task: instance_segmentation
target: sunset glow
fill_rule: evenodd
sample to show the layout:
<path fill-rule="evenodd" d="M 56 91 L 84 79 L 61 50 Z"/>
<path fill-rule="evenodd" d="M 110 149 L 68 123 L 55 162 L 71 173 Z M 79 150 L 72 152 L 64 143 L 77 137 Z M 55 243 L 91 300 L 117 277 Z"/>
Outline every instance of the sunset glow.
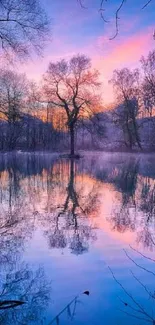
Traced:
<path fill-rule="evenodd" d="M 0 324 L 5 325 L 116 325 L 155 324 L 155 158 L 155 29 L 154 24 L 155 0 L 0 0 L 0 280 Z"/>
<path fill-rule="evenodd" d="M 142 55 L 147 55 L 149 51 L 154 48 L 153 32 L 154 28 L 153 25 L 154 23 L 151 11 L 153 12 L 154 8 L 153 4 L 140 14 L 140 9 L 134 0 L 130 1 L 130 5 L 128 2 L 122 11 L 120 22 L 120 30 L 119 34 L 114 40 L 110 41 L 109 38 L 115 30 L 115 23 L 113 18 L 110 24 L 105 24 L 100 18 L 97 9 L 96 0 L 93 0 L 91 5 L 87 10 L 82 9 L 76 1 L 67 0 L 64 4 L 61 0 L 54 2 L 46 0 L 45 4 L 50 14 L 54 19 L 51 38 L 51 42 L 45 50 L 44 57 L 40 59 L 38 58 L 34 58 L 27 64 L 22 66 L 22 70 L 26 72 L 29 77 L 38 81 L 40 80 L 43 73 L 47 70 L 48 64 L 51 61 L 56 61 L 61 58 L 68 58 L 77 53 L 82 53 L 91 57 L 93 67 L 99 69 L 101 76 L 101 80 L 103 84 L 103 98 L 105 104 L 113 102 L 114 98 L 112 86 L 108 85 L 108 80 L 111 79 L 113 70 L 117 68 L 118 69 L 126 66 L 131 67 L 139 67 L 139 61 Z M 132 17 L 128 13 L 131 7 L 133 13 Z M 152 18 L 152 19 L 147 19 L 148 12 Z M 115 3 L 115 7 L 119 2 L 118 0 Z"/>

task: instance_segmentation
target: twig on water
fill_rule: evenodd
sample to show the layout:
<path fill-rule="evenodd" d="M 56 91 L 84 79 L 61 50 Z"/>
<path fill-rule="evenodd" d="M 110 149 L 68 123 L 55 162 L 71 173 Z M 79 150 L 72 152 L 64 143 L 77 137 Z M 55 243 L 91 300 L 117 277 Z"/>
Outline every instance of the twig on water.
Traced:
<path fill-rule="evenodd" d="M 49 324 L 50 325 L 54 323 L 56 320 L 57 324 L 59 321 L 59 317 L 64 311 L 69 309 L 69 308 L 73 303 L 73 302 L 75 303 L 73 313 L 75 313 L 75 307 L 77 302 L 77 298 L 82 294 L 84 294 L 88 296 L 89 296 L 90 292 L 89 294 L 89 291 L 84 291 L 84 292 L 79 294 L 74 297 L 74 299 L 73 299 L 59 312 L 53 319 Z"/>

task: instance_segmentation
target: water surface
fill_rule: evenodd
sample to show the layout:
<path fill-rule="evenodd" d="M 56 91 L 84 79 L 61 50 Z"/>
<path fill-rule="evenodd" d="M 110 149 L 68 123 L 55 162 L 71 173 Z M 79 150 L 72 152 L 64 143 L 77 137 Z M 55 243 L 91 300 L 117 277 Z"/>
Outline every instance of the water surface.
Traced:
<path fill-rule="evenodd" d="M 155 280 L 154 267 L 155 235 L 155 157 L 151 155 L 108 154 L 95 152 L 85 154 L 83 158 L 78 161 L 59 159 L 57 155 L 43 153 L 35 154 L 13 153 L 0 154 L 0 297 L 0 323 L 6 325 L 47 324 L 90 324 L 94 325 L 107 324 L 152 324 L 155 316 L 154 303 Z M 10 308 L 4 309 L 1 301 L 18 300 L 25 304 Z M 56 317 L 66 305 L 67 307 L 60 316 Z M 83 295 L 84 290 L 89 290 L 90 295 Z"/>

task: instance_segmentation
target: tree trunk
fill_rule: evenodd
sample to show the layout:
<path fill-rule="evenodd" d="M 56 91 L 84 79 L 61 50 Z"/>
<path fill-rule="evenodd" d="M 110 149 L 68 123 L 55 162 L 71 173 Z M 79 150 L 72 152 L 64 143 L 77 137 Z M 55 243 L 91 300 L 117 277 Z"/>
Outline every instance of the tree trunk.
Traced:
<path fill-rule="evenodd" d="M 136 141 L 140 149 L 142 150 L 141 141 L 139 135 L 137 122 L 134 115 L 133 120 L 134 129 L 135 133 Z"/>
<path fill-rule="evenodd" d="M 70 154 L 74 156 L 74 152 L 75 153 L 74 151 L 75 143 L 74 139 L 75 141 L 74 136 L 74 126 L 72 123 L 69 128 L 70 128 Z"/>
<path fill-rule="evenodd" d="M 130 150 L 132 150 L 132 144 L 133 146 L 132 140 L 132 136 L 129 125 L 128 123 L 130 122 L 126 121 L 126 127 L 128 139 L 129 145 Z"/>

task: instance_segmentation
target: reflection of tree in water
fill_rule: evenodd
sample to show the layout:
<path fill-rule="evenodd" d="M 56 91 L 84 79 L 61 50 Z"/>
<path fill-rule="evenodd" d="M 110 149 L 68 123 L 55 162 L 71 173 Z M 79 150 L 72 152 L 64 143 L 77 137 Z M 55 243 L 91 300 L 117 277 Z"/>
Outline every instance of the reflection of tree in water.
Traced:
<path fill-rule="evenodd" d="M 13 325 L 25 324 L 26 325 L 35 323 L 42 324 L 42 320 L 44 310 L 49 300 L 49 294 L 50 286 L 45 278 L 44 272 L 42 268 L 40 268 L 35 271 L 31 271 L 28 266 L 29 265 L 22 264 L 18 267 L 14 263 L 14 268 L 7 272 L 1 274 L 0 289 L 0 301 L 18 300 L 24 302 L 24 304 L 13 308 L 3 309 L 0 310 L 0 324 Z"/>
<path fill-rule="evenodd" d="M 144 247 L 149 247 L 154 250 L 154 239 L 155 219 L 155 184 L 154 180 L 151 179 L 146 177 L 141 180 L 141 187 L 142 187 L 139 199 L 139 208 L 141 212 L 142 210 L 143 215 L 143 219 L 145 222 L 143 229 L 139 232 L 138 236 L 138 240 L 142 242 L 143 242 Z"/>
<path fill-rule="evenodd" d="M 85 195 L 84 190 L 83 183 L 76 191 L 76 168 L 74 160 L 69 160 L 69 177 L 68 184 L 66 190 L 66 197 L 61 207 L 57 207 L 55 214 L 51 216 L 51 222 L 50 229 L 45 232 L 49 239 L 49 243 L 50 247 L 55 248 L 64 248 L 68 245 L 72 253 L 77 254 L 81 254 L 86 251 L 88 251 L 89 245 L 89 241 L 95 239 L 95 235 L 91 226 L 89 218 L 87 218 L 90 214 L 96 211 L 97 212 L 98 195 L 97 190 L 94 185 L 88 195 Z"/>
<path fill-rule="evenodd" d="M 155 184 L 153 179 L 139 175 L 139 161 L 134 158 L 120 164 L 118 159 L 115 165 L 105 164 L 97 166 L 97 162 L 94 163 L 94 158 L 89 160 L 73 161 L 57 161 L 45 155 L 20 155 L 20 160 L 16 157 L 2 159 L 0 156 L 0 202 L 1 206 L 0 217 L 0 233 L 5 232 L 5 227 L 10 228 L 10 237 L 9 241 L 5 241 L 5 235 L 0 240 L 0 245 L 7 248 L 6 256 L 9 251 L 11 260 L 11 250 L 22 248 L 24 241 L 31 236 L 35 228 L 42 226 L 45 234 L 48 238 L 50 247 L 55 248 L 62 248 L 69 247 L 73 253 L 78 254 L 88 250 L 89 243 L 94 237 L 94 232 L 90 224 L 94 222 L 97 213 L 100 207 L 99 196 L 99 184 L 104 183 L 109 183 L 115 185 L 116 202 L 110 218 L 113 230 L 120 232 L 130 231 L 137 232 L 137 239 L 145 246 L 151 247 L 153 226 L 155 211 Z M 8 247 L 11 240 L 16 244 Z M 86 175 L 94 175 L 93 178 Z"/>
<path fill-rule="evenodd" d="M 137 162 L 129 162 L 129 164 L 121 169 L 120 174 L 117 175 L 114 182 L 116 186 L 116 187 L 122 194 L 122 204 L 126 206 L 131 199 L 131 201 L 134 206 L 135 202 L 135 193 L 137 185 L 137 179 L 139 163 Z"/>
<path fill-rule="evenodd" d="M 0 309 L 0 323 L 14 325 L 35 323 L 42 324 L 42 316 L 49 297 L 49 288 L 42 269 L 31 271 L 29 266 L 23 264 L 19 267 L 16 266 L 20 264 L 21 254 L 24 250 L 25 242 L 32 237 L 33 231 L 42 224 L 45 233 L 48 238 L 50 247 L 55 248 L 60 248 L 69 247 L 74 254 L 81 254 L 89 249 L 89 241 L 96 239 L 90 221 L 87 215 L 95 215 L 97 208 L 98 196 L 95 184 L 89 192 L 89 198 L 85 192 L 85 186 L 75 181 L 75 165 L 74 160 L 67 164 L 67 169 L 66 173 L 58 171 L 54 168 L 53 164 L 44 169 L 40 161 L 35 161 L 36 171 L 32 170 L 31 165 L 32 160 L 25 158 L 25 162 L 21 160 L 21 166 L 18 160 L 8 161 L 3 161 L 3 166 L 0 166 L 0 243 L 1 250 L 0 255 L 0 301 L 18 300 L 26 303 L 13 308 L 5 309 Z M 69 172 L 69 181 L 66 189 L 65 182 Z M 62 164 L 66 168 L 66 162 Z M 60 206 L 63 199 L 64 203 Z M 78 190 L 75 186 L 78 185 Z"/>
<path fill-rule="evenodd" d="M 11 308 L 4 309 L 0 307 L 0 324 L 8 325 L 31 324 L 42 324 L 42 315 L 49 299 L 49 293 L 50 287 L 45 277 L 43 269 L 41 268 L 32 271 L 29 266 L 22 263 L 20 263 L 21 255 L 24 249 L 25 243 L 32 235 L 34 228 L 34 224 L 35 220 L 31 205 L 30 205 L 23 186 L 23 176 L 15 166 L 11 165 L 0 173 L 0 202 L 1 206 L 0 213 L 0 282 L 0 303 L 15 300 L 26 302 L 24 304 Z"/>
<path fill-rule="evenodd" d="M 0 254 L 0 302 L 3 302 L 11 300 L 18 300 L 26 303 L 17 307 L 6 309 L 0 309 L 0 324 L 9 325 L 30 324 L 37 321 L 39 325 L 41 314 L 43 312 L 49 298 L 49 285 L 48 285 L 44 275 L 43 269 L 40 268 L 35 271 L 31 271 L 28 266 L 23 264 L 17 267 L 17 260 L 19 262 L 24 245 L 25 240 L 30 236 L 34 225 L 26 217 L 26 216 L 22 210 L 23 206 L 15 208 L 12 204 L 12 199 L 9 202 L 9 208 L 6 215 L 1 213 L 0 218 L 0 245 L 1 249 Z M 22 212 L 23 216 L 21 217 Z"/>
<path fill-rule="evenodd" d="M 106 183 L 114 183 L 117 202 L 110 219 L 113 229 L 120 232 L 124 232 L 128 230 L 137 232 L 139 241 L 145 246 L 152 248 L 155 242 L 153 236 L 153 227 L 155 212 L 155 184 L 153 179 L 145 177 L 139 176 L 139 164 L 135 161 L 116 168 L 109 172 L 108 166 L 103 166 L 102 180 L 99 174 L 91 179 L 91 186 L 89 182 L 90 177 L 86 178 L 86 174 L 89 174 L 89 169 L 85 173 L 77 167 L 76 161 L 65 161 L 55 164 L 41 161 L 33 157 L 33 159 L 28 159 L 20 160 L 3 167 L 0 177 L 0 244 L 1 248 L 0 259 L 0 299 L 6 300 L 11 298 L 16 299 L 26 300 L 26 304 L 12 309 L 0 311 L 0 323 L 4 324 L 31 324 L 34 320 L 38 325 L 41 318 L 41 313 L 47 302 L 48 294 L 46 290 L 47 284 L 41 270 L 34 272 L 30 271 L 28 266 L 23 266 L 17 270 L 15 265 L 19 259 L 26 240 L 31 237 L 34 229 L 41 226 L 51 248 L 63 249 L 68 247 L 73 254 L 81 254 L 89 249 L 89 243 L 95 239 L 94 228 L 94 221 L 100 207 L 99 196 L 100 190 L 99 185 L 101 182 L 96 181 L 95 177 Z M 96 165 L 91 166 L 91 175 Z"/>
<path fill-rule="evenodd" d="M 119 205 L 117 204 L 113 211 L 111 215 L 110 220 L 113 226 L 113 230 L 120 232 L 131 231 L 137 231 L 137 241 L 143 243 L 144 247 L 153 247 L 153 237 L 152 237 L 154 225 L 155 207 L 155 187 L 154 182 L 150 179 L 138 176 L 138 164 L 136 161 L 133 165 L 133 161 L 132 164 L 130 164 L 123 169 L 118 172 L 113 182 L 119 193 L 121 193 L 121 198 L 119 195 Z"/>
<path fill-rule="evenodd" d="M 11 257 L 11 251 L 14 249 L 18 250 L 17 247 L 21 249 L 24 242 L 27 238 L 30 238 L 35 228 L 43 224 L 45 235 L 48 236 L 50 247 L 55 248 L 59 248 L 70 247 L 71 251 L 76 254 L 80 254 L 88 250 L 89 241 L 96 238 L 92 229 L 90 218 L 95 216 L 99 207 L 98 202 L 98 189 L 96 185 L 95 179 L 91 182 L 90 186 L 84 183 L 80 174 L 76 178 L 75 165 L 75 161 L 59 161 L 56 165 L 52 159 L 51 162 L 42 159 L 42 154 L 40 157 L 32 155 L 32 158 L 28 155 L 23 159 L 21 155 L 21 160 L 11 156 L 8 160 L 2 159 L 1 166 L 0 180 L 1 184 L 0 195 L 1 210 L 0 217 L 0 231 L 5 233 L 5 227 L 10 228 L 9 239 L 5 241 L 5 236 L 3 236 L 3 241 L 2 246 L 8 248 L 5 256 L 10 252 L 9 260 Z M 69 177 L 67 188 L 66 187 L 66 179 Z"/>
<path fill-rule="evenodd" d="M 155 217 L 155 186 L 154 182 L 151 182 L 151 179 L 147 178 L 144 178 L 143 181 L 142 185 L 141 198 L 140 207 L 142 211 L 146 214 L 148 219 L 147 218 L 148 223 L 150 219 Z"/>
<path fill-rule="evenodd" d="M 1 182 L 0 191 L 1 208 L 0 215 L 0 245 L 1 249 L 0 258 L 0 263 L 11 263 L 13 257 L 16 251 L 16 257 L 18 260 L 18 252 L 20 256 L 20 254 L 23 249 L 25 240 L 31 237 L 34 226 L 34 220 L 30 216 L 29 212 L 26 211 L 27 207 L 24 202 L 22 198 L 20 184 L 20 176 L 16 170 L 9 170 L 7 174 L 0 173 L 0 181 Z"/>
<path fill-rule="evenodd" d="M 133 164 L 130 163 L 119 171 L 116 176 L 114 180 L 114 183 L 119 192 L 122 195 L 120 201 L 120 205 L 115 208 L 110 219 L 113 225 L 113 229 L 118 231 L 120 232 L 124 232 L 128 230 L 134 231 L 136 226 L 136 212 L 135 214 L 136 208 L 136 201 L 135 196 L 137 184 L 138 164 L 137 162 Z"/>

